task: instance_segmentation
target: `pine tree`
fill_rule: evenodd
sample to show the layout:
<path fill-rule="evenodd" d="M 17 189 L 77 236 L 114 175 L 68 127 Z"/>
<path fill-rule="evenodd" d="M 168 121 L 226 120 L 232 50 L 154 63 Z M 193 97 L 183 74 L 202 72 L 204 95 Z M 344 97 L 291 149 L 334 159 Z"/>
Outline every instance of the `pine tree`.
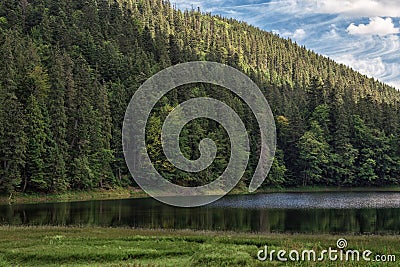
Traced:
<path fill-rule="evenodd" d="M 54 60 L 49 71 L 50 80 L 51 84 L 51 88 L 49 93 L 48 110 L 50 122 L 50 133 L 47 135 L 51 136 L 50 140 L 50 144 L 48 144 L 48 174 L 51 178 L 51 190 L 58 192 L 67 190 L 69 186 L 69 182 L 67 176 L 67 171 L 66 167 L 68 145 L 66 139 L 67 129 L 66 131 L 67 119 L 65 107 L 65 87 L 66 89 L 65 72 L 62 61 L 63 57 L 61 56 L 59 51 L 55 51 L 53 55 Z"/>
<path fill-rule="evenodd" d="M 107 87 L 103 85 L 97 84 L 100 88 L 96 88 L 97 96 L 95 99 L 94 108 L 95 120 L 94 118 L 90 139 L 90 145 L 91 155 L 89 158 L 98 187 L 104 188 L 105 187 L 112 187 L 115 183 L 114 176 L 111 167 L 113 160 L 113 152 L 110 147 L 112 131 L 112 125 L 110 113 L 110 108 L 108 102 L 108 98 Z"/>
<path fill-rule="evenodd" d="M 31 95 L 28 99 L 26 113 L 26 117 L 27 125 L 26 129 L 27 139 L 26 166 L 26 173 L 24 179 L 24 183 L 22 191 L 47 191 L 50 187 L 47 180 L 46 173 L 45 159 L 47 152 L 46 142 L 47 138 L 46 133 L 47 133 L 45 119 L 42 113 L 40 105 L 35 96 Z"/>
<path fill-rule="evenodd" d="M 22 171 L 25 165 L 26 159 L 25 157 L 27 140 L 25 132 L 25 118 L 22 105 L 18 100 L 15 94 L 6 92 L 0 85 L 0 125 L 0 158 L 1 162 L 0 173 L 0 193 L 11 193 L 20 189 L 22 178 Z"/>

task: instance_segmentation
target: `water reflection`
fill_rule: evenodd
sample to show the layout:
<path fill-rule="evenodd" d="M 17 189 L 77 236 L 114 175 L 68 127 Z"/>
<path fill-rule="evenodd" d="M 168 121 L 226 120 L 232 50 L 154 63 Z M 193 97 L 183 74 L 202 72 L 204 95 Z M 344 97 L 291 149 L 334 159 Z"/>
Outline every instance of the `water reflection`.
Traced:
<path fill-rule="evenodd" d="M 255 208 L 259 209 L 264 208 L 273 209 L 271 208 L 292 209 L 317 208 L 326 209 L 343 209 L 382 208 L 400 208 L 400 192 L 325 192 L 323 193 L 286 193 L 264 194 L 252 195 L 228 196 L 222 201 L 213 203 L 212 206 L 223 207 Z"/>
<path fill-rule="evenodd" d="M 149 198 L 141 199 L 111 200 L 24 205 L 6 205 L 0 206 L 0 223 L 14 225 L 73 225 L 96 226 L 110 226 L 114 227 L 123 226 L 146 228 L 218 230 L 262 232 L 344 233 L 400 233 L 400 208 L 392 201 L 387 207 L 373 208 L 332 208 L 331 205 L 321 208 L 321 197 L 325 199 L 326 203 L 336 203 L 329 200 L 330 192 L 318 197 L 318 194 L 299 194 L 295 200 L 292 194 L 274 194 L 251 196 L 229 196 L 209 206 L 196 208 L 177 208 L 166 205 Z M 304 207 L 304 203 L 308 203 L 305 208 L 281 208 L 285 203 L 282 198 L 291 199 L 290 204 Z M 390 193 L 379 193 L 379 199 L 394 199 L 394 195 Z M 351 193 L 342 195 L 341 198 L 349 197 L 346 201 L 354 200 L 355 195 Z M 314 206 L 309 206 L 311 197 L 315 202 Z M 336 193 L 332 195 L 333 199 L 337 199 L 338 195 Z M 400 193 L 396 195 L 399 201 Z M 252 198 L 254 206 L 250 205 Z M 275 200 L 276 206 L 272 205 Z M 264 202 L 264 206 L 259 204 Z"/>

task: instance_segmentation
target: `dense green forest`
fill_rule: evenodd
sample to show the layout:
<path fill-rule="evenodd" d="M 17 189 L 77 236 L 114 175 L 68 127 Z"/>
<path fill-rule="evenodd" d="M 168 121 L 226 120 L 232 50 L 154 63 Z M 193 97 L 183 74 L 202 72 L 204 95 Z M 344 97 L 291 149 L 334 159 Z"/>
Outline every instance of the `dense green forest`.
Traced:
<path fill-rule="evenodd" d="M 125 110 L 135 91 L 145 80 L 166 67 L 182 62 L 201 60 L 221 62 L 243 71 L 257 83 L 267 98 L 276 119 L 278 147 L 273 167 L 263 186 L 331 185 L 336 186 L 373 186 L 396 185 L 400 184 L 400 94 L 397 90 L 306 49 L 291 41 L 241 22 L 203 13 L 199 10 L 179 11 L 168 2 L 160 0 L 132 0 L 125 2 L 102 0 L 71 1 L 35 0 L 0 0 L 0 192 L 7 193 L 16 191 L 29 192 L 56 192 L 135 185 L 128 172 L 122 153 L 121 131 Z M 178 104 L 193 97 L 210 96 L 227 102 L 243 119 L 250 134 L 252 155 L 242 184 L 248 184 L 258 160 L 259 138 L 257 134 L 258 125 L 246 105 L 237 97 L 225 89 L 205 84 L 194 84 L 177 88 L 163 98 L 154 110 L 147 127 L 148 151 L 157 169 L 173 182 L 189 186 L 207 183 L 221 173 L 227 165 L 230 148 L 226 131 L 213 121 L 199 119 L 187 124 L 182 133 L 181 148 L 189 158 L 198 158 L 198 143 L 205 136 L 211 137 L 218 144 L 218 154 L 214 163 L 207 169 L 195 175 L 174 169 L 164 156 L 160 144 L 160 129 L 166 115 Z"/>

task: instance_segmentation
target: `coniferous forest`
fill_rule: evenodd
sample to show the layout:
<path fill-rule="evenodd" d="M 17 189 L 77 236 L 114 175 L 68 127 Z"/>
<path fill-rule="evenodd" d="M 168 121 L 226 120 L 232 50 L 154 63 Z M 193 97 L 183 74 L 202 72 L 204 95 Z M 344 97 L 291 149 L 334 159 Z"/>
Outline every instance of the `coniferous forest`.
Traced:
<path fill-rule="evenodd" d="M 362 75 L 349 68 L 298 45 L 292 41 L 235 20 L 203 13 L 199 10 L 179 11 L 168 2 L 161 0 L 131 0 L 124 2 L 101 0 L 72 1 L 36 0 L 0 0 L 0 192 L 5 194 L 15 192 L 58 192 L 135 185 L 126 166 L 122 151 L 121 130 L 126 107 L 137 88 L 155 73 L 169 66 L 187 61 L 204 60 L 225 63 L 246 73 L 263 91 L 275 116 L 278 146 L 274 163 L 263 187 L 278 186 L 387 186 L 400 184 L 400 91 Z M 225 130 L 215 122 L 205 119 L 197 119 L 186 125 L 181 134 L 180 146 L 184 154 L 193 159 L 199 157 L 198 144 L 205 137 L 211 137 L 218 146 L 218 154 L 212 165 L 201 173 L 191 174 L 175 169 L 166 159 L 161 146 L 160 134 L 163 121 L 174 106 L 193 97 L 208 96 L 224 101 L 238 113 L 245 123 L 249 132 L 252 153 L 242 184 L 248 184 L 258 161 L 259 139 L 257 132 L 258 126 L 248 107 L 236 96 L 225 89 L 205 84 L 191 84 L 174 89 L 158 103 L 147 124 L 147 148 L 156 168 L 174 183 L 191 186 L 207 183 L 219 176 L 229 161 L 230 144 Z"/>

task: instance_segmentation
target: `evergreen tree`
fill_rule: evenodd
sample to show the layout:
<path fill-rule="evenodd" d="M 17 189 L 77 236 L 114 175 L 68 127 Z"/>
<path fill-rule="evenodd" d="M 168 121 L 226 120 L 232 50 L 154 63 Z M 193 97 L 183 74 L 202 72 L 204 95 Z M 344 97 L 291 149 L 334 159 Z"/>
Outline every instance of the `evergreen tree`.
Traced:
<path fill-rule="evenodd" d="M 25 157 L 27 148 L 26 149 L 27 139 L 25 129 L 25 118 L 22 105 L 18 100 L 15 94 L 6 92 L 0 85 L 0 90 L 1 94 L 0 99 L 0 158 L 1 162 L 0 175 L 0 193 L 11 193 L 20 189 L 23 172 L 22 171 L 25 165 L 26 159 Z"/>
<path fill-rule="evenodd" d="M 50 187 L 46 173 L 46 167 L 45 162 L 47 154 L 47 143 L 48 135 L 47 137 L 48 130 L 46 127 L 45 118 L 42 112 L 40 105 L 35 96 L 31 95 L 28 99 L 26 113 L 27 129 L 26 127 L 27 141 L 26 164 L 26 170 L 25 179 L 23 187 L 23 191 L 47 191 Z"/>
<path fill-rule="evenodd" d="M 322 184 L 324 177 L 324 167 L 328 164 L 329 160 L 329 146 L 324 137 L 323 132 L 320 126 L 317 122 L 313 121 L 311 124 L 311 129 L 304 134 L 300 139 L 298 144 L 300 153 L 299 159 L 303 168 L 303 184 L 304 186 L 312 184 Z"/>
<path fill-rule="evenodd" d="M 53 56 L 54 60 L 49 71 L 51 86 L 48 103 L 50 131 L 49 136 L 51 136 L 50 140 L 50 144 L 48 144 L 48 159 L 49 163 L 48 170 L 48 174 L 52 181 L 51 184 L 51 190 L 57 192 L 66 190 L 69 186 L 69 182 L 67 176 L 67 171 L 66 166 L 68 145 L 66 139 L 67 129 L 66 131 L 67 121 L 67 117 L 65 107 L 65 91 L 66 83 L 64 74 L 65 72 L 62 61 L 62 57 L 58 51 L 56 51 Z"/>

